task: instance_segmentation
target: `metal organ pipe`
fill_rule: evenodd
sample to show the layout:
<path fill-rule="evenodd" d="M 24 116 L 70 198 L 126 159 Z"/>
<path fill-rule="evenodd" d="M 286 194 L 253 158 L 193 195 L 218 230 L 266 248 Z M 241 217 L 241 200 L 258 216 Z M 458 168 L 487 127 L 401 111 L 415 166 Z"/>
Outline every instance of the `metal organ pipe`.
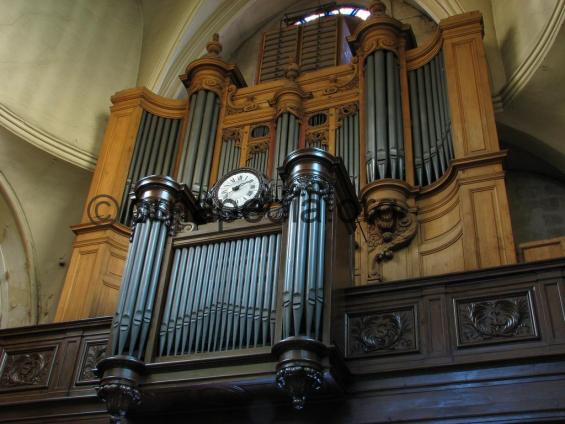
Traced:
<path fill-rule="evenodd" d="M 144 358 L 147 339 L 153 315 L 154 304 L 167 238 L 176 230 L 171 225 L 180 206 L 186 210 L 188 198 L 179 184 L 167 177 L 152 176 L 143 179 L 136 184 L 135 197 L 137 211 L 133 233 L 122 281 L 117 309 L 112 325 L 112 355 L 126 355 L 140 359 Z M 174 266 L 174 274 L 178 275 L 179 267 L 177 255 L 177 262 Z M 152 215 L 149 211 L 158 207 L 161 213 Z M 173 291 L 177 290 L 177 286 L 173 284 Z M 171 307 L 165 313 L 170 315 Z"/>
<path fill-rule="evenodd" d="M 191 96 L 191 104 L 194 104 L 193 109 L 190 113 L 190 123 L 182 154 L 179 170 L 179 177 L 180 181 L 187 184 L 195 194 L 199 197 L 208 189 L 208 182 L 210 174 L 211 165 L 220 108 L 220 103 L 218 97 L 213 91 L 201 90 Z"/>
<path fill-rule="evenodd" d="M 445 72 L 443 66 L 443 54 L 441 51 L 437 56 L 421 67 L 408 73 L 410 85 L 410 103 L 412 119 L 412 131 L 414 143 L 414 163 L 417 185 L 428 185 L 440 178 L 446 171 L 453 156 L 453 146 L 451 136 L 451 127 L 447 97 L 447 87 L 445 83 Z"/>
<path fill-rule="evenodd" d="M 125 225 L 130 225 L 132 213 L 132 204 L 129 195 L 135 183 L 142 178 L 149 175 L 172 175 L 173 157 L 178 148 L 178 136 L 181 119 L 166 118 L 151 114 L 150 112 L 144 111 L 141 118 L 128 173 L 118 216 L 121 223 Z"/>
<path fill-rule="evenodd" d="M 194 246 L 175 248 L 162 320 L 159 333 L 159 356 L 165 356 L 250 348 L 271 345 L 274 335 L 271 320 L 275 315 L 275 300 L 281 237 L 278 233 L 228 241 L 212 242 Z"/>
<path fill-rule="evenodd" d="M 277 189 L 277 195 L 280 199 L 281 194 L 280 179 L 278 176 L 278 168 L 283 162 L 287 155 L 298 147 L 299 136 L 300 132 L 300 123 L 297 117 L 288 112 L 284 112 L 277 118 L 276 146 L 275 151 L 277 153 L 273 164 L 272 173 L 273 179 L 276 183 Z"/>
<path fill-rule="evenodd" d="M 365 141 L 366 146 L 365 159 L 367 170 L 367 183 L 379 179 L 386 178 L 405 179 L 403 132 L 403 122 L 401 102 L 399 65 L 395 53 L 387 50 L 379 49 L 367 57 L 365 63 L 365 112 L 366 116 Z M 356 183 L 356 190 L 360 184 Z"/>

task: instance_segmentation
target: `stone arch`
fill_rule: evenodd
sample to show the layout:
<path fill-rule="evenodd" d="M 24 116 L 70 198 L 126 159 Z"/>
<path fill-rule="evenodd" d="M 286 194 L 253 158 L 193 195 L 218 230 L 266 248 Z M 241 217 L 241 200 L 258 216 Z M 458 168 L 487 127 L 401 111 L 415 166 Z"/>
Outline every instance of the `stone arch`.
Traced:
<path fill-rule="evenodd" d="M 35 273 L 35 257 L 34 246 L 30 228 L 22 207 L 14 190 L 3 173 L 0 171 L 0 328 L 4 328 L 38 324 L 38 296 L 37 281 Z"/>

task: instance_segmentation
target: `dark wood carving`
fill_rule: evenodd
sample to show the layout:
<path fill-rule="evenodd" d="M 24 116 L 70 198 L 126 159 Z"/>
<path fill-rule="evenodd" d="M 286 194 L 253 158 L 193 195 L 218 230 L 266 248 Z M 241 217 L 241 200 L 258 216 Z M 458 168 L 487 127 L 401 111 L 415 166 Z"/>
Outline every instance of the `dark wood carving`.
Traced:
<path fill-rule="evenodd" d="M 4 359 L 2 369 L 0 376 L 0 389 L 10 389 L 32 387 L 44 387 L 48 385 L 55 352 L 55 348 L 52 349 L 32 352 L 6 352 Z"/>
<path fill-rule="evenodd" d="M 349 317 L 348 348 L 348 355 L 353 356 L 369 354 L 388 354 L 413 352 L 418 350 L 418 344 L 416 328 L 416 317 L 415 306 L 403 308 L 379 312 L 373 312 Z"/>
<path fill-rule="evenodd" d="M 93 371 L 96 367 L 96 364 L 106 357 L 107 340 L 99 343 L 91 343 L 87 344 L 80 371 L 79 377 L 77 383 L 98 381 L 98 379 L 95 375 Z"/>
<path fill-rule="evenodd" d="M 494 297 L 479 299 L 459 299 L 455 301 L 455 309 L 457 322 L 458 346 L 496 343 L 534 338 L 538 336 L 530 292 L 515 294 L 507 294 Z"/>

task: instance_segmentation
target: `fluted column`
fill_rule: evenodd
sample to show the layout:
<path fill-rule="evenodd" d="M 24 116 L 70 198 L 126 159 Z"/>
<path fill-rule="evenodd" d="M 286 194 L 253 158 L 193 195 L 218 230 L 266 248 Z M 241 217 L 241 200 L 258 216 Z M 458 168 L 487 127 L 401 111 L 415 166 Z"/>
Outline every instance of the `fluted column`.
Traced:
<path fill-rule="evenodd" d="M 332 292 L 352 284 L 353 231 L 360 208 L 355 192 L 342 161 L 323 150 L 315 148 L 295 150 L 288 156 L 279 172 L 284 182 L 283 203 L 289 212 L 282 230 L 286 248 L 282 264 L 283 268 L 279 304 L 282 314 L 280 335 L 282 340 L 272 348 L 279 359 L 277 370 L 277 384 L 292 396 L 294 406 L 300 410 L 308 393 L 321 389 L 325 370 L 321 360 L 328 354 L 328 347 L 333 341 Z"/>
<path fill-rule="evenodd" d="M 139 402 L 141 397 L 137 384 L 144 369 L 144 363 L 149 331 L 153 318 L 154 306 L 167 239 L 178 230 L 181 220 L 192 220 L 197 214 L 196 200 L 185 186 L 166 176 L 151 176 L 141 179 L 135 186 L 133 199 L 134 209 L 132 227 L 132 235 L 121 286 L 117 309 L 112 324 L 109 351 L 111 356 L 100 362 L 97 366 L 101 381 L 99 396 L 105 401 L 112 417 L 111 422 L 116 423 L 127 422 L 124 417 L 131 406 Z"/>

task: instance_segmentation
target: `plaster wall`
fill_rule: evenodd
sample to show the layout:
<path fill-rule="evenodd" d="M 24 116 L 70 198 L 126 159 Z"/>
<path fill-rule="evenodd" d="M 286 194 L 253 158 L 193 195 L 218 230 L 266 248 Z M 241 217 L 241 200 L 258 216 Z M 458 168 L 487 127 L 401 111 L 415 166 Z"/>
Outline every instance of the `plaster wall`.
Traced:
<path fill-rule="evenodd" d="M 11 257 L 5 260 L 14 270 L 22 269 L 22 260 L 33 261 L 33 266 L 27 276 L 20 272 L 10 275 L 10 284 L 22 291 L 13 305 L 17 307 L 8 319 L 10 325 L 22 325 L 36 322 L 27 322 L 28 317 L 40 323 L 52 321 L 66 271 L 74 236 L 69 226 L 79 222 L 91 176 L 90 172 L 69 164 L 33 146 L 4 129 L 0 126 L 0 171 L 3 181 L 3 192 L 7 189 L 13 193 L 14 202 L 20 205 L 20 211 L 9 210 L 5 202 L 0 205 L 0 238 L 4 227 L 11 246 L 18 246 L 18 241 L 14 240 L 16 224 L 11 217 L 15 215 L 29 230 L 29 234 L 21 234 L 22 243 L 28 243 L 31 253 L 21 251 L 17 254 L 10 252 Z M 36 311 L 29 311 L 33 304 L 32 300 L 27 300 L 25 292 L 29 286 L 28 278 L 34 278 L 36 289 Z M 24 314 L 19 308 L 27 309 L 28 314 Z"/>
<path fill-rule="evenodd" d="M 33 144 L 57 156 L 83 167 L 93 169 L 108 115 L 109 98 L 115 91 L 135 85 L 141 48 L 142 20 L 140 4 L 135 0 L 0 0 L 0 109 L 0 122 Z"/>

